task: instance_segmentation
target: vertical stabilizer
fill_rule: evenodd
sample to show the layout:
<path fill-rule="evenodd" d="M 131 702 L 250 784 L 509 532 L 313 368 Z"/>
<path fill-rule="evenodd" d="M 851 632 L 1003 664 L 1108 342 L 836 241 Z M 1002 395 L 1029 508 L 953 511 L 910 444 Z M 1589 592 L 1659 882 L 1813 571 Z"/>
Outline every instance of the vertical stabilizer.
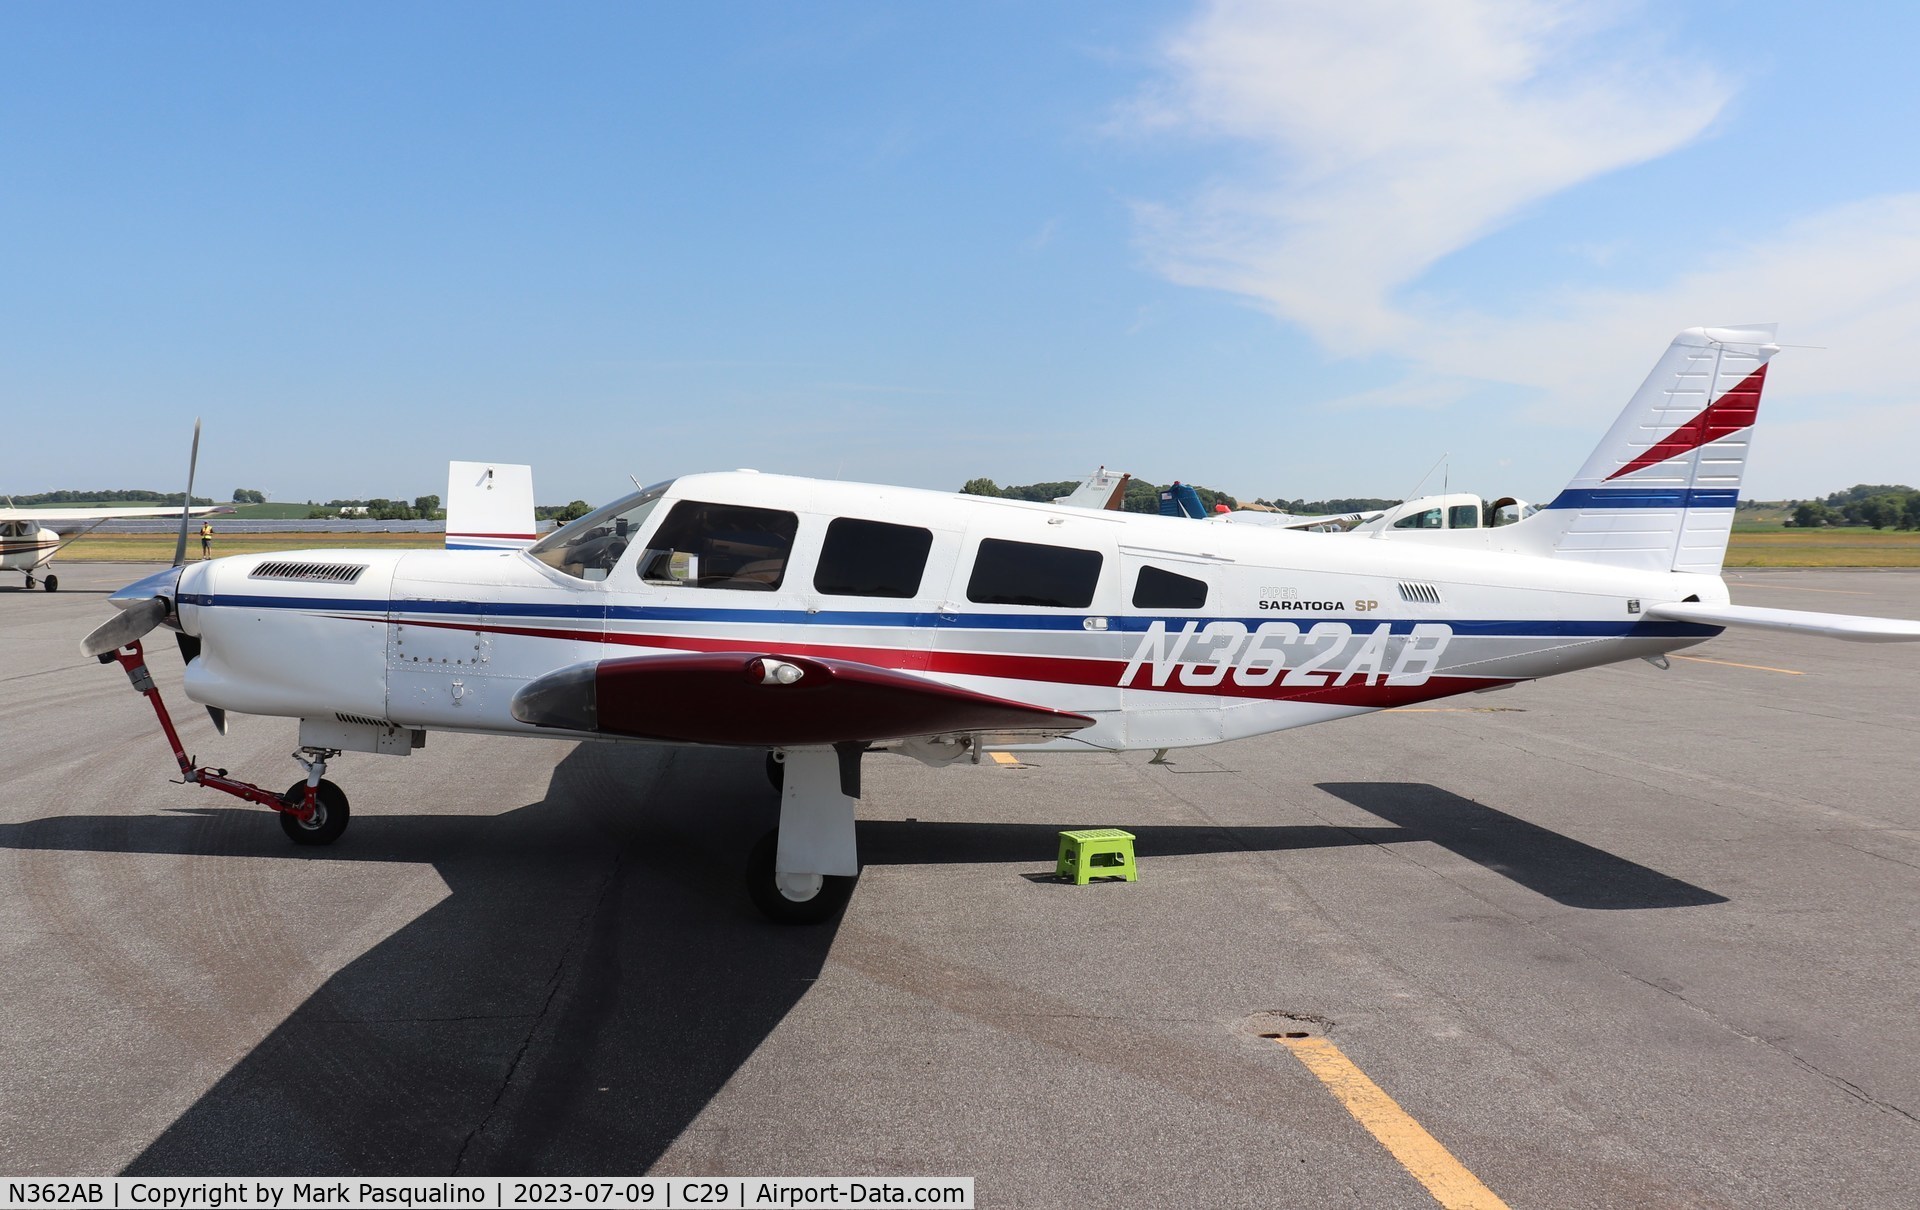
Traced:
<path fill-rule="evenodd" d="M 1695 328 L 1680 332 L 1576 478 L 1527 525 L 1557 556 L 1647 570 L 1717 574 L 1721 568 L 1747 458 L 1769 359 L 1779 351 L 1772 324 L 1735 328 Z"/>
<path fill-rule="evenodd" d="M 449 463 L 446 546 L 448 550 L 508 550 L 526 548 L 537 539 L 531 466 L 515 464 L 453 461 Z"/>
<path fill-rule="evenodd" d="M 1126 489 L 1131 479 L 1130 474 L 1109 471 L 1103 466 L 1067 496 L 1053 499 L 1055 504 L 1099 510 L 1118 510 L 1122 508 Z"/>

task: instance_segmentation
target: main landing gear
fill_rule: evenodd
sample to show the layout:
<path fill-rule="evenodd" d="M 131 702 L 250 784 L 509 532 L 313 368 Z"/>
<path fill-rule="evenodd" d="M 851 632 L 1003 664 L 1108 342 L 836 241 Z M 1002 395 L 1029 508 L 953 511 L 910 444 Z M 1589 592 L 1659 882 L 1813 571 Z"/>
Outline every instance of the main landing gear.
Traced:
<path fill-rule="evenodd" d="M 183 781 L 228 793 L 278 812 L 283 829 L 295 843 L 305 845 L 330 845 L 346 830 L 350 817 L 348 799 L 336 784 L 324 779 L 327 761 L 340 754 L 336 748 L 302 747 L 292 756 L 306 771 L 306 777 L 281 794 L 229 777 L 226 770 L 199 766 L 186 753 L 149 671 L 145 666 L 142 645 L 137 641 L 99 658 L 102 663 L 118 661 L 125 670 L 135 690 L 147 698 L 172 749 Z"/>
<path fill-rule="evenodd" d="M 58 590 L 58 577 L 54 574 L 48 574 L 43 579 L 41 586 L 48 592 L 54 592 Z M 25 588 L 31 590 L 36 586 L 36 577 L 29 572 L 25 576 Z"/>
<path fill-rule="evenodd" d="M 794 749 L 769 755 L 766 774 L 781 794 L 780 822 L 754 845 L 748 859 L 748 890 L 754 905 L 770 920 L 784 924 L 819 924 L 835 916 L 850 898 L 859 872 L 855 828 L 855 807 L 859 794 L 859 769 L 865 743 L 843 743 L 830 748 Z"/>

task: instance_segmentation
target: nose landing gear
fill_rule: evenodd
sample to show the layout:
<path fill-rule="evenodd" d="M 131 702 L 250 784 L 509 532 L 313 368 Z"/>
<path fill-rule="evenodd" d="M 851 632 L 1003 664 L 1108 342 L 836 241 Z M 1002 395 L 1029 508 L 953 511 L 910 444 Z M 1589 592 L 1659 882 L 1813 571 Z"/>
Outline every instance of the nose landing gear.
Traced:
<path fill-rule="evenodd" d="M 278 811 L 284 831 L 297 845 L 325 845 L 337 840 L 347 827 L 350 818 L 347 798 L 337 785 L 324 779 L 327 761 L 338 755 L 340 750 L 305 746 L 292 756 L 308 773 L 282 795 L 228 776 L 227 771 L 198 765 L 185 751 L 145 662 L 141 643 L 137 641 L 99 657 L 102 663 L 119 661 L 135 690 L 148 699 L 171 747 L 183 782 L 205 786 Z"/>

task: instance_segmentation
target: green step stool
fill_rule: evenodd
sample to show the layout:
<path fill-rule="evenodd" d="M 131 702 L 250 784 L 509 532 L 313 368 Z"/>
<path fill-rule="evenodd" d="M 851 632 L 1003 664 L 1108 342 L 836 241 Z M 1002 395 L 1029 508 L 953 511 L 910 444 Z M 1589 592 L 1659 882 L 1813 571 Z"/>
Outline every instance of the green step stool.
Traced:
<path fill-rule="evenodd" d="M 1056 874 L 1060 879 L 1084 886 L 1093 878 L 1119 878 L 1129 882 L 1137 881 L 1133 834 L 1115 827 L 1060 832 Z"/>

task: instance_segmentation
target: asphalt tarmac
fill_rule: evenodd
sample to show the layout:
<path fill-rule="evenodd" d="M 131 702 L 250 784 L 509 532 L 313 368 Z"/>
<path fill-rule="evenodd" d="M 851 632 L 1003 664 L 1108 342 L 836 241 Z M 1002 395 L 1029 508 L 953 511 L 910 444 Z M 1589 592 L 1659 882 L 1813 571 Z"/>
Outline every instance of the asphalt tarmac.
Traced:
<path fill-rule="evenodd" d="M 1910 1207 L 1920 1202 L 1920 649 L 1732 632 L 1660 671 L 1642 662 L 1203 750 L 1104 757 L 1044 756 L 937 771 L 891 756 L 868 761 L 859 833 L 866 870 L 842 920 L 809 930 L 762 923 L 740 882 L 746 848 L 776 816 L 759 755 L 436 735 L 412 757 L 343 756 L 329 774 L 352 796 L 354 825 L 330 850 L 294 848 L 265 809 L 177 783 L 150 711 L 119 671 L 79 657 L 77 639 L 108 614 L 103 595 L 150 568 L 67 564 L 58 594 L 0 591 L 0 1174 L 966 1174 L 984 1206 L 1434 1206 L 1431 1195 L 1272 1032 L 1324 1037 L 1511 1207 Z M 293 722 L 240 717 L 224 740 L 179 691 L 179 656 L 161 633 L 150 661 L 192 748 L 206 761 L 276 788 L 295 780 Z M 1920 573 L 1745 572 L 1735 601 L 1920 618 Z M 1137 833 L 1141 880 L 1073 888 L 1047 881 L 1059 829 L 1117 825 Z"/>

